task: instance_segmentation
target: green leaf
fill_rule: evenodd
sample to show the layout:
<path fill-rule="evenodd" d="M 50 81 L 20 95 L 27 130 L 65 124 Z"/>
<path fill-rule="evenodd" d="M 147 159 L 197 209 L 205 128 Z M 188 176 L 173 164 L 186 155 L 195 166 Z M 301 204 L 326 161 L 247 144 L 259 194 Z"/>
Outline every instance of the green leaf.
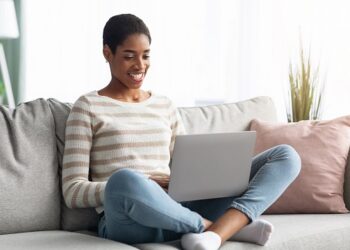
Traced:
<path fill-rule="evenodd" d="M 288 92 L 290 103 L 287 108 L 287 116 L 289 122 L 296 122 L 301 120 L 305 120 L 314 119 L 312 120 L 320 119 L 322 102 L 324 98 L 322 96 L 324 92 L 324 81 L 322 85 L 319 80 L 319 64 L 315 67 L 312 66 L 310 53 L 311 48 L 306 58 L 305 56 L 302 44 L 302 40 L 300 39 L 299 61 L 294 66 L 290 60 L 289 67 L 289 88 Z"/>

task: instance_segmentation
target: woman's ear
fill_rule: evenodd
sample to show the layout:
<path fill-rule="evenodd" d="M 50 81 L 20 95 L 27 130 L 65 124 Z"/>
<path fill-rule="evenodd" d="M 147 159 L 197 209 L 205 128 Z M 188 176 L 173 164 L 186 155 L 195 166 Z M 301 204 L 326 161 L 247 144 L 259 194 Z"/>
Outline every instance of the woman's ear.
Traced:
<path fill-rule="evenodd" d="M 106 60 L 106 62 L 110 62 L 112 58 L 113 54 L 111 50 L 107 44 L 106 43 L 103 47 L 103 54 Z"/>

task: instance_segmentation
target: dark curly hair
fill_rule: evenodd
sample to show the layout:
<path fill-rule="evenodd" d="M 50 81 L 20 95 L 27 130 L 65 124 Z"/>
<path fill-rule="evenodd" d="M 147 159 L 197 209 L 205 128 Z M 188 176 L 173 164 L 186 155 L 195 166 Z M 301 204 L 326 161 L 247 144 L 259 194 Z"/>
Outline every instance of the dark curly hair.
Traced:
<path fill-rule="evenodd" d="M 113 54 L 115 53 L 117 46 L 121 45 L 129 35 L 135 34 L 143 34 L 147 36 L 151 45 L 151 36 L 149 31 L 147 27 L 143 21 L 135 15 L 131 14 L 121 14 L 113 16 L 109 19 L 105 25 L 103 32 L 103 45 L 108 45 L 111 50 Z"/>

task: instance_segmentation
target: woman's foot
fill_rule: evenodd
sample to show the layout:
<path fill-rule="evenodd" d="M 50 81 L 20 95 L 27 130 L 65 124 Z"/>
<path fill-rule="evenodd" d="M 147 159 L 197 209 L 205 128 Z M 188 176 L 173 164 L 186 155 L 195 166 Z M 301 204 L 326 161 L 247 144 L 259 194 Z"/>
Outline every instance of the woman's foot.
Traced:
<path fill-rule="evenodd" d="M 218 250 L 221 244 L 221 239 L 219 235 L 211 231 L 205 231 L 207 232 L 199 233 L 190 233 L 183 235 L 181 239 L 181 243 L 182 247 L 186 250 Z"/>
<path fill-rule="evenodd" d="M 258 219 L 248 225 L 244 227 L 228 240 L 239 241 L 254 243 L 263 246 L 267 243 L 271 236 L 274 228 L 272 224 L 266 220 Z M 181 238 L 181 242 L 182 246 L 185 250 L 218 250 L 222 242 L 221 237 L 217 233 L 210 231 L 206 231 L 202 233 L 190 233 L 186 234 Z M 203 217 L 203 222 L 205 229 L 209 228 L 212 222 L 204 218 Z"/>
<path fill-rule="evenodd" d="M 240 241 L 249 242 L 264 246 L 270 238 L 273 231 L 273 226 L 270 222 L 260 219 L 257 220 L 244 227 L 230 238 L 230 240 L 236 241 Z"/>
<path fill-rule="evenodd" d="M 207 219 L 202 217 L 203 223 L 206 231 L 213 223 L 213 222 Z"/>

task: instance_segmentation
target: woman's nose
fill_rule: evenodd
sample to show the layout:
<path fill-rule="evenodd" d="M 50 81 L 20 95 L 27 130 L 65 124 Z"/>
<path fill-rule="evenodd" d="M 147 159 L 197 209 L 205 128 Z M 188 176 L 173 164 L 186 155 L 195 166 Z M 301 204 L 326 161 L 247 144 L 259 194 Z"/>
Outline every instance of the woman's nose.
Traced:
<path fill-rule="evenodd" d="M 136 60 L 136 65 L 138 69 L 145 69 L 146 65 L 146 62 L 142 59 L 144 58 L 138 58 L 137 62 Z"/>

